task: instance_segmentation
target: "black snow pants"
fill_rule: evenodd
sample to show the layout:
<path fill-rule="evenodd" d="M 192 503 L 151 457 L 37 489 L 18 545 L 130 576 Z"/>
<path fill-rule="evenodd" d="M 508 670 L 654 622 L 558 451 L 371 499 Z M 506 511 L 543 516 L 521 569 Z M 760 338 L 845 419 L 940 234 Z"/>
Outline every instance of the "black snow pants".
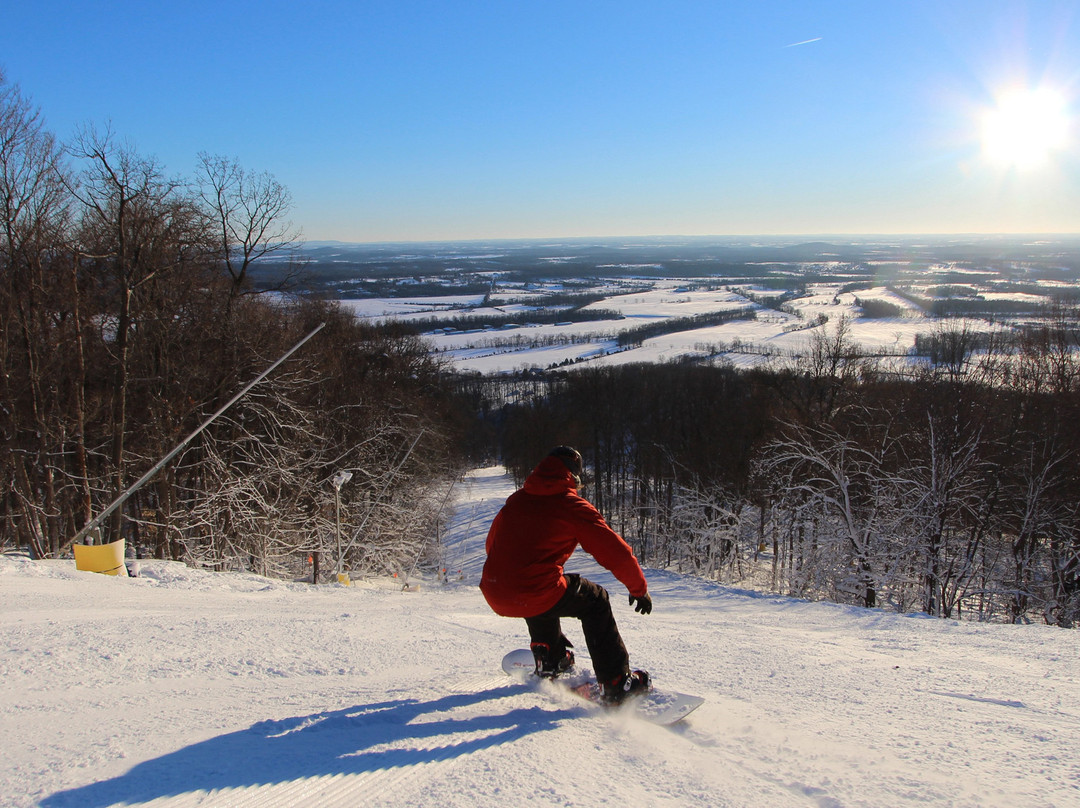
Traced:
<path fill-rule="evenodd" d="M 548 646 L 553 659 L 561 658 L 570 644 L 561 629 L 560 617 L 581 619 L 582 628 L 597 679 L 601 682 L 611 682 L 629 671 L 628 654 L 613 616 L 607 591 L 602 587 L 574 573 L 568 573 L 564 576 L 568 587 L 561 599 L 548 611 L 526 619 L 532 643 L 542 643 Z"/>

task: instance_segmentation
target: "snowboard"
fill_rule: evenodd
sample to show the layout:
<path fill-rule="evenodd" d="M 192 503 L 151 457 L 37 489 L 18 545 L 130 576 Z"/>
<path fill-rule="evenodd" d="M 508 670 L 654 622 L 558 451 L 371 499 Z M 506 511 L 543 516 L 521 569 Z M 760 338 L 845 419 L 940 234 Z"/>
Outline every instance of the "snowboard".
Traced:
<path fill-rule="evenodd" d="M 579 656 L 574 667 L 552 679 L 536 677 L 534 659 L 530 649 L 517 649 L 507 654 L 502 661 L 502 668 L 507 675 L 526 683 L 537 683 L 550 682 L 555 686 L 568 691 L 596 706 L 626 714 L 663 726 L 674 724 L 684 719 L 705 702 L 703 697 L 664 690 L 653 685 L 645 693 L 631 697 L 619 704 L 608 704 L 602 700 L 601 688 L 588 668 L 583 666 L 583 661 Z"/>

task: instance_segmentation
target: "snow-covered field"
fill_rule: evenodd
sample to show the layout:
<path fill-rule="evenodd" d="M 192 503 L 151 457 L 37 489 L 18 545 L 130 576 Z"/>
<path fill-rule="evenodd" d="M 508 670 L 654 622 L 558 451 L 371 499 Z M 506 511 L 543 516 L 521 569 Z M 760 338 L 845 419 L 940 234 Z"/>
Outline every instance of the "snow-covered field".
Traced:
<path fill-rule="evenodd" d="M 1080 633 L 1046 627 L 967 624 L 757 595 L 665 572 L 647 570 L 656 608 L 648 617 L 632 613 L 621 586 L 582 558 L 571 563 L 609 586 L 634 665 L 649 669 L 659 685 L 704 695 L 708 702 L 682 724 L 666 729 L 592 709 L 569 694 L 535 692 L 499 673 L 500 656 L 525 642 L 524 623 L 490 614 L 477 588 L 486 526 L 513 486 L 500 468 L 478 470 L 457 487 L 459 502 L 441 551 L 451 582 L 372 580 L 347 588 L 272 581 L 249 575 L 199 572 L 171 562 L 143 562 L 139 578 L 115 578 L 76 571 L 72 561 L 35 562 L 9 555 L 0 559 L 0 736 L 0 804 L 8 806 L 426 806 L 830 806 L 1080 806 Z M 571 623 L 567 634 L 579 642 L 580 628 Z"/>
<path fill-rule="evenodd" d="M 789 303 L 798 315 L 762 306 L 739 293 L 751 292 L 759 299 L 766 292 L 734 285 L 726 290 L 695 290 L 679 279 L 637 281 L 638 288 L 629 292 L 612 286 L 606 299 L 585 307 L 619 313 L 621 319 L 523 326 L 510 329 L 426 334 L 432 349 L 459 370 L 491 374 L 576 362 L 578 367 L 669 361 L 689 356 L 708 357 L 740 367 L 787 364 L 807 351 L 814 332 L 831 333 L 842 316 L 848 318 L 850 338 L 868 353 L 886 352 L 898 362 L 914 347 L 916 335 L 934 332 L 936 321 L 884 286 L 855 293 L 841 291 L 841 284 L 811 284 L 806 295 Z M 527 310 L 520 304 L 481 308 L 481 298 L 451 296 L 342 301 L 343 306 L 357 315 L 381 322 L 387 319 L 442 318 L 449 324 L 454 317 L 494 316 Z M 757 320 L 741 320 L 653 337 L 630 349 L 620 349 L 615 338 L 621 331 L 664 320 L 694 317 L 711 313 L 737 311 L 755 308 Z M 905 311 L 903 317 L 863 318 L 857 300 L 883 300 Z M 953 323 L 975 331 L 992 329 L 985 321 L 965 320 Z M 829 318 L 824 326 L 814 324 L 820 317 Z"/>

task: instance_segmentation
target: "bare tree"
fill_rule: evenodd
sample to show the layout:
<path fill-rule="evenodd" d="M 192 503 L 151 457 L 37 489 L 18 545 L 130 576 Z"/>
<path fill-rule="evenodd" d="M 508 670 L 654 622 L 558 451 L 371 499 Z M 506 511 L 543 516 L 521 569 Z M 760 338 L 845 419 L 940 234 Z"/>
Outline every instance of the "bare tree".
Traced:
<path fill-rule="evenodd" d="M 255 173 L 247 171 L 233 159 L 199 153 L 197 180 L 199 196 L 206 215 L 212 223 L 221 257 L 232 281 L 233 295 L 238 294 L 244 289 L 252 263 L 271 255 L 292 250 L 301 233 L 287 219 L 292 202 L 288 189 L 267 172 Z"/>
<path fill-rule="evenodd" d="M 243 569 L 263 575 L 288 576 L 296 573 L 297 554 L 318 546 L 318 536 L 327 530 L 326 520 L 313 499 L 323 464 L 319 449 L 327 445 L 326 436 L 319 435 L 310 415 L 295 403 L 286 391 L 303 381 L 289 377 L 275 380 L 266 388 L 248 398 L 221 422 L 222 429 L 210 434 L 192 455 L 195 485 L 181 495 L 177 510 L 171 514 L 167 528 L 177 532 L 188 562 L 213 569 Z"/>
<path fill-rule="evenodd" d="M 759 473 L 770 479 L 780 494 L 775 507 L 793 514 L 787 525 L 798 534 L 800 549 L 815 557 L 819 568 L 832 566 L 827 575 L 839 592 L 855 594 L 863 606 L 874 607 L 878 602 L 878 590 L 885 571 L 892 568 L 895 555 L 892 551 L 902 534 L 904 480 L 887 470 L 887 455 L 894 450 L 895 439 L 886 432 L 876 440 L 845 436 L 832 427 L 794 427 L 789 435 L 771 442 L 762 453 Z"/>
<path fill-rule="evenodd" d="M 341 519 L 345 532 L 347 568 L 352 572 L 405 575 L 412 570 L 430 546 L 439 507 L 443 501 L 448 470 L 424 461 L 409 464 L 399 457 L 402 438 L 414 446 L 425 432 L 415 419 L 386 418 L 368 427 L 359 441 L 343 447 L 331 420 L 303 402 L 307 389 L 319 383 L 301 370 L 275 378 L 262 392 L 241 403 L 222 423 L 223 428 L 190 453 L 180 478 L 192 480 L 168 521 L 167 528 L 178 536 L 188 562 L 216 569 L 240 569 L 282 577 L 296 577 L 302 573 L 304 560 L 315 552 L 332 559 L 336 551 L 332 477 L 338 469 L 352 470 L 354 479 L 341 492 Z M 345 420 L 351 414 L 346 407 L 336 414 Z"/>
<path fill-rule="evenodd" d="M 680 568 L 703 576 L 720 578 L 725 571 L 735 570 L 742 555 L 752 542 L 752 526 L 748 526 L 749 509 L 745 502 L 726 497 L 720 489 L 708 490 L 698 487 L 679 486 L 673 493 L 666 517 L 659 522 L 669 531 L 669 537 L 658 537 L 659 544 L 670 546 Z M 730 573 L 729 578 L 738 577 Z"/>
<path fill-rule="evenodd" d="M 986 442 L 981 428 L 962 419 L 956 412 L 944 413 L 932 408 L 927 414 L 926 433 L 914 435 L 917 447 L 909 452 L 907 473 L 912 499 L 909 508 L 912 559 L 918 559 L 918 566 L 914 571 L 921 581 L 922 608 L 929 615 L 951 617 L 965 589 L 975 577 L 975 567 L 985 535 L 985 516 L 993 501 L 986 494 L 987 479 L 992 476 L 985 460 Z"/>
<path fill-rule="evenodd" d="M 1076 325 L 1080 312 L 1059 306 L 1051 312 L 1051 322 L 1037 328 L 1028 328 L 1021 334 L 1018 356 L 1013 364 L 1010 382 L 1017 387 L 1035 394 L 1047 392 L 1058 395 L 1066 395 L 1080 387 L 1080 331 Z"/>
<path fill-rule="evenodd" d="M 63 181 L 66 171 L 62 163 L 62 153 L 53 135 L 45 129 L 39 112 L 21 94 L 18 88 L 6 84 L 0 73 L 0 195 L 2 238 L 0 255 L 8 271 L 17 259 L 29 260 L 29 250 L 51 245 L 59 227 L 63 225 L 70 205 Z"/>
<path fill-rule="evenodd" d="M 61 152 L 52 135 L 45 130 L 39 113 L 15 86 L 7 85 L 0 74 L 0 447 L 0 484 L 4 494 L 4 522 L 39 555 L 57 541 L 62 522 L 56 468 L 48 457 L 61 448 L 67 428 L 61 400 L 67 391 L 69 342 L 79 323 L 69 315 L 74 290 L 66 284 L 67 276 L 57 271 L 64 262 L 63 241 L 70 201 L 63 181 L 65 173 Z M 14 528 L 17 513 L 21 526 Z"/>
<path fill-rule="evenodd" d="M 810 337 L 808 349 L 796 362 L 796 376 L 780 389 L 781 394 L 785 396 L 805 423 L 813 424 L 830 421 L 848 401 L 853 388 L 873 361 L 862 355 L 858 345 L 851 336 L 851 319 L 842 315 L 831 328 L 827 323 L 813 330 Z"/>
<path fill-rule="evenodd" d="M 1025 621 L 1032 601 L 1039 602 L 1046 611 L 1058 611 L 1051 619 L 1061 623 L 1066 616 L 1069 594 L 1063 584 L 1067 578 L 1061 573 L 1077 563 L 1073 522 L 1076 506 L 1067 487 L 1069 478 L 1074 474 L 1075 456 L 1066 448 L 1059 445 L 1053 435 L 1034 440 L 1026 447 L 1017 465 L 1011 501 L 1015 503 L 1009 526 L 1012 572 L 1008 602 L 1009 615 L 1012 622 Z M 1072 558 L 1061 550 L 1071 545 Z"/>
<path fill-rule="evenodd" d="M 156 281 L 187 264 L 195 264 L 207 254 L 202 222 L 179 180 L 167 178 L 156 160 L 139 156 L 130 145 L 119 143 L 110 130 L 102 132 L 88 126 L 78 134 L 69 152 L 86 166 L 73 192 L 83 207 L 80 237 L 80 251 L 102 277 L 101 288 L 111 302 L 104 310 L 114 327 L 112 338 L 114 365 L 110 430 L 112 443 L 111 457 L 114 497 L 123 491 L 125 483 L 125 439 L 128 427 L 129 380 L 132 342 L 144 311 L 140 294 Z M 113 517 L 110 530 L 112 541 L 120 538 L 123 513 L 118 510 Z"/>

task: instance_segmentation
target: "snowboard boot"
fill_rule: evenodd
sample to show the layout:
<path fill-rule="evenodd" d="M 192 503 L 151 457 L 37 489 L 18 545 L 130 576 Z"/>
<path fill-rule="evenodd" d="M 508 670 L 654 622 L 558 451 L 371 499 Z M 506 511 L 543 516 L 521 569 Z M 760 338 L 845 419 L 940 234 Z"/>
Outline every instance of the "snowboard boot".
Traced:
<path fill-rule="evenodd" d="M 634 670 L 634 671 L 623 674 L 611 681 L 603 684 L 603 698 L 606 703 L 614 705 L 620 704 L 628 698 L 642 694 L 649 690 L 649 675 L 646 671 Z"/>
<path fill-rule="evenodd" d="M 565 648 L 560 656 L 551 653 L 551 648 L 545 643 L 532 643 L 530 646 L 536 663 L 535 674 L 542 678 L 554 678 L 572 668 L 575 661 L 573 652 Z"/>

